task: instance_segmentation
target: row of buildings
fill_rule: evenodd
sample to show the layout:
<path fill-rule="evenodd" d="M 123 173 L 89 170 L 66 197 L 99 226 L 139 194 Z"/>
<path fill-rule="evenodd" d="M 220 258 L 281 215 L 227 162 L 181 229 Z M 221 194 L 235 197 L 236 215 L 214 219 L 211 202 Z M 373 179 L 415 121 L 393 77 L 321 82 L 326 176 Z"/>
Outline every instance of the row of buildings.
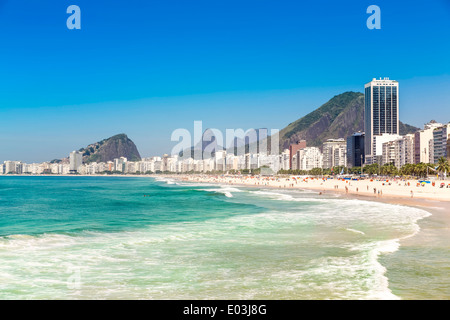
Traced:
<path fill-rule="evenodd" d="M 406 164 L 431 163 L 437 163 L 440 157 L 450 158 L 449 140 L 450 138 L 450 123 L 444 124 L 433 121 L 426 124 L 423 129 L 411 134 L 404 135 L 400 135 L 399 109 L 399 82 L 388 78 L 380 79 L 374 79 L 365 85 L 365 94 L 364 133 L 360 133 L 354 139 L 360 140 L 359 143 L 364 143 L 364 163 L 367 164 L 377 163 L 383 165 L 383 164 L 392 163 L 399 168 Z"/>
<path fill-rule="evenodd" d="M 280 154 L 272 155 L 265 153 L 249 153 L 242 155 L 231 154 L 224 150 L 216 151 L 214 155 L 206 159 L 183 158 L 177 155 L 167 155 L 144 158 L 140 161 L 128 161 L 124 156 L 107 162 L 100 162 L 82 163 L 82 153 L 75 151 L 71 152 L 68 158 L 58 163 L 37 163 L 29 164 L 18 161 L 6 161 L 0 165 L 0 174 L 99 174 L 108 172 L 115 173 L 123 173 L 127 174 L 169 172 L 177 173 L 196 172 L 212 172 L 252 170 L 263 167 L 270 168 L 269 172 L 275 173 L 281 170 L 295 169 L 308 170 L 315 168 L 330 168 L 334 166 L 346 166 L 346 142 L 342 139 L 328 140 L 323 147 L 323 153 L 318 147 L 306 147 L 306 140 L 299 143 L 300 147 L 291 155 L 291 150 L 287 149 Z"/>
<path fill-rule="evenodd" d="M 323 144 L 322 149 L 315 147 L 307 147 L 306 141 L 302 140 L 277 155 L 270 155 L 263 153 L 249 153 L 239 156 L 228 154 L 225 150 L 216 152 L 211 158 L 197 160 L 190 158 L 185 159 L 176 155 L 167 155 L 144 158 L 140 161 L 128 161 L 124 156 L 107 162 L 82 163 L 82 153 L 76 151 L 72 152 L 67 161 L 56 163 L 49 162 L 28 164 L 18 161 L 6 161 L 0 165 L 0 174 L 99 174 L 108 172 L 125 174 L 169 172 L 178 173 L 194 172 L 233 171 L 251 170 L 263 167 L 269 167 L 271 172 L 275 173 L 281 170 L 310 170 L 314 168 L 353 167 L 359 167 L 365 163 L 365 134 L 360 132 L 354 134 L 346 139 L 329 139 Z M 450 153 L 450 123 L 445 125 L 431 121 L 424 129 L 412 134 L 403 136 L 397 135 L 381 135 L 376 137 L 375 141 L 376 145 L 375 152 L 376 159 L 371 161 L 382 165 L 392 163 L 399 168 L 408 163 L 436 163 L 440 157 L 448 157 Z M 447 135 L 447 139 L 443 138 Z"/>
<path fill-rule="evenodd" d="M 423 129 L 411 134 L 400 135 L 399 108 L 399 90 L 398 81 L 386 79 L 374 79 L 365 85 L 365 93 L 364 132 L 358 132 L 346 138 L 332 139 L 327 140 L 321 147 L 307 147 L 307 141 L 302 140 L 290 145 L 289 148 L 278 154 L 270 154 L 264 153 L 257 149 L 242 155 L 236 155 L 225 150 L 217 150 L 214 154 L 203 159 L 186 158 L 175 155 L 164 155 L 160 157 L 145 158 L 140 161 L 128 161 L 123 157 L 106 162 L 83 164 L 81 152 L 73 151 L 67 160 L 56 163 L 42 163 L 28 164 L 17 161 L 6 161 L 0 165 L 0 174 L 97 174 L 106 172 L 125 173 L 131 174 L 142 173 L 175 172 L 173 173 L 253 170 L 265 166 L 275 173 L 281 170 L 310 170 L 314 168 L 357 167 L 375 163 L 382 165 L 391 163 L 400 168 L 406 164 L 429 163 L 437 163 L 440 157 L 450 159 L 450 123 L 444 124 L 433 121 L 425 125 Z M 259 129 L 255 136 L 255 141 L 261 139 Z"/>
<path fill-rule="evenodd" d="M 228 154 L 224 151 L 215 153 L 214 157 L 198 160 L 191 158 L 184 159 L 176 155 L 167 155 L 144 158 L 140 161 L 129 161 L 124 156 L 113 160 L 115 161 L 101 162 L 81 163 L 82 154 L 75 151 L 70 154 L 69 161 L 60 163 L 42 163 L 28 164 L 17 161 L 5 161 L 4 164 L 0 164 L 0 174 L 80 174 L 87 175 L 107 173 L 107 172 L 128 174 L 170 172 L 176 173 L 197 172 L 205 172 L 239 170 L 250 170 L 262 167 L 269 167 L 275 172 L 280 170 L 289 168 L 289 156 L 284 153 L 280 155 L 248 154 L 240 156 L 236 156 Z"/>

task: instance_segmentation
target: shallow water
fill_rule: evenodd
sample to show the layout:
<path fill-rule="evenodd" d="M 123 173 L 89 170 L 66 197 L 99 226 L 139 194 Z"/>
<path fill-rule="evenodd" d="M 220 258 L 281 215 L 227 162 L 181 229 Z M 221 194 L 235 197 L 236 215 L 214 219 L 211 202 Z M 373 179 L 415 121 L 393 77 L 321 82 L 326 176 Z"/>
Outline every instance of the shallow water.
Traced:
<path fill-rule="evenodd" d="M 286 191 L 177 182 L 171 179 L 98 177 L 0 177 L 0 299 L 386 299 L 415 298 L 410 288 L 401 288 L 406 283 L 416 283 L 422 287 L 420 270 L 405 270 L 404 277 L 399 276 L 408 260 L 418 256 L 419 249 L 400 245 L 418 233 L 420 220 L 430 215 L 426 210 L 390 204 L 325 196 L 305 191 Z M 433 289 L 421 296 L 418 292 L 416 298 L 427 298 L 431 295 L 448 293 L 448 286 L 441 291 Z M 435 274 L 438 278 L 449 269 L 446 265 L 437 264 Z M 428 252 L 419 252 L 427 260 Z"/>

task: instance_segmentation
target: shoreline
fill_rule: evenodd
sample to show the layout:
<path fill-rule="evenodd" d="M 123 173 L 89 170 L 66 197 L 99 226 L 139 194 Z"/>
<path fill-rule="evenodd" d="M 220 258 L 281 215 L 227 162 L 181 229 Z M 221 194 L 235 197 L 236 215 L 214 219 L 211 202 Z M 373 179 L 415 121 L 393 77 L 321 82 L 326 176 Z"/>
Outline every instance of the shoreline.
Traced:
<path fill-rule="evenodd" d="M 380 255 L 377 259 L 385 269 L 385 276 L 388 280 L 388 289 L 402 300 L 423 300 L 448 299 L 449 297 L 446 293 L 449 277 L 446 269 L 450 264 L 450 251 L 448 245 L 450 241 L 450 201 L 441 201 L 437 199 L 419 198 L 413 198 L 402 196 L 393 196 L 379 197 L 334 190 L 319 190 L 307 187 L 297 188 L 280 188 L 272 186 L 249 184 L 234 184 L 206 181 L 202 182 L 226 186 L 233 185 L 237 187 L 290 191 L 301 190 L 316 191 L 323 194 L 334 195 L 341 199 L 353 199 L 372 202 L 379 202 L 424 210 L 430 214 L 416 221 L 419 228 L 415 233 L 404 238 L 398 239 L 399 247 L 396 251 L 386 255 Z M 165 176 L 178 181 L 199 182 L 183 179 L 178 176 Z M 418 282 L 411 285 L 409 279 L 414 279 Z M 420 276 L 416 273 L 420 269 Z"/>
<path fill-rule="evenodd" d="M 413 197 L 402 195 L 385 195 L 379 196 L 372 193 L 358 193 L 349 191 L 348 193 L 344 190 L 325 188 L 315 188 L 303 185 L 296 187 L 283 187 L 268 185 L 241 183 L 242 184 L 221 182 L 202 179 L 192 179 L 192 175 L 187 180 L 186 176 L 170 175 L 165 175 L 166 178 L 170 178 L 178 181 L 185 182 L 204 183 L 215 184 L 225 186 L 230 186 L 256 188 L 275 190 L 288 190 L 292 191 L 299 190 L 316 191 L 320 195 L 335 195 L 342 199 L 350 199 L 374 202 L 380 202 L 395 205 L 399 205 L 421 209 L 427 211 L 431 215 L 418 221 L 420 230 L 414 237 L 424 230 L 423 226 L 427 219 L 432 219 L 437 218 L 437 222 L 440 226 L 438 231 L 443 230 L 450 230 L 450 189 L 447 189 L 449 194 L 449 198 L 444 200 L 438 198 L 426 197 Z M 450 244 L 450 232 L 444 232 L 443 235 L 448 238 Z M 404 239 L 406 242 L 408 239 Z"/>
<path fill-rule="evenodd" d="M 369 183 L 370 187 L 379 185 L 383 186 L 383 181 L 373 181 L 367 180 L 346 182 L 342 180 L 328 180 L 325 186 L 323 180 L 316 178 L 307 182 L 293 182 L 292 178 L 283 177 L 273 178 L 249 178 L 242 181 L 234 176 L 179 175 L 164 174 L 152 175 L 76 175 L 76 177 L 98 177 L 147 178 L 150 186 L 155 181 L 172 181 L 190 183 L 200 186 L 204 184 L 209 186 L 255 188 L 282 192 L 313 191 L 311 195 L 315 198 L 320 198 L 323 194 L 325 199 L 333 198 L 340 199 L 381 202 L 394 205 L 405 206 L 398 212 L 407 214 L 409 208 L 415 208 L 426 211 L 430 214 L 416 221 L 417 229 L 415 233 L 403 238 L 396 239 L 399 245 L 397 250 L 388 254 L 380 254 L 377 258 L 377 262 L 385 269 L 384 276 L 387 280 L 389 291 L 401 299 L 409 300 L 424 299 L 448 299 L 449 277 L 446 271 L 450 263 L 450 249 L 448 245 L 450 241 L 450 201 L 440 201 L 439 197 L 434 199 L 425 197 L 428 193 L 422 193 L 422 197 L 407 197 L 407 187 L 395 185 L 388 185 L 383 196 L 369 192 L 355 192 L 354 188 L 361 188 Z M 363 213 L 365 207 L 370 209 L 371 203 L 355 203 L 355 209 Z M 406 190 L 402 193 L 389 194 L 389 190 L 394 191 L 394 188 Z M 71 177 L 66 175 L 44 175 L 48 177 Z M 430 191 L 434 189 L 420 186 L 421 190 Z M 47 183 L 51 184 L 54 179 L 46 179 Z M 444 189 L 445 192 L 450 192 L 450 189 Z M 340 188 L 334 188 L 337 183 Z M 345 186 L 349 187 L 347 193 Z M 112 179 L 110 184 L 115 184 Z M 289 187 L 289 181 L 293 186 Z M 20 175 L 27 177 L 31 175 Z"/>
<path fill-rule="evenodd" d="M 171 174 L 137 175 L 130 174 L 106 175 L 99 174 L 91 175 L 63 175 L 55 174 L 47 175 L 43 174 L 39 175 L 35 175 L 17 174 L 18 175 L 0 175 L 0 177 L 119 177 L 128 178 L 132 177 L 139 178 L 168 178 L 183 182 L 206 183 L 247 187 L 252 187 L 283 190 L 301 190 L 316 191 L 320 194 L 333 194 L 341 197 L 371 201 L 377 201 L 394 204 L 401 204 L 424 208 L 433 208 L 446 209 L 450 213 L 450 188 L 438 188 L 440 183 L 445 183 L 445 185 L 450 185 L 450 180 L 436 182 L 438 185 L 433 187 L 431 185 L 417 186 L 418 180 L 392 180 L 391 183 L 411 183 L 408 187 L 387 185 L 386 180 L 367 180 L 351 181 L 338 179 L 305 178 L 297 179 L 282 177 L 272 178 L 224 176 L 195 174 Z"/>
<path fill-rule="evenodd" d="M 356 181 L 352 180 L 311 178 L 266 178 L 222 176 L 178 175 L 165 175 L 162 177 L 171 178 L 180 181 L 229 185 L 249 187 L 254 187 L 284 190 L 302 190 L 316 191 L 320 194 L 334 194 L 368 200 L 374 200 L 386 202 L 393 202 L 410 203 L 411 205 L 428 207 L 431 201 L 434 204 L 438 203 L 443 206 L 450 209 L 450 188 L 440 188 L 440 184 L 450 185 L 450 181 L 436 181 L 436 186 L 431 183 L 423 185 L 414 180 L 405 180 L 401 179 L 391 180 L 360 180 Z"/>

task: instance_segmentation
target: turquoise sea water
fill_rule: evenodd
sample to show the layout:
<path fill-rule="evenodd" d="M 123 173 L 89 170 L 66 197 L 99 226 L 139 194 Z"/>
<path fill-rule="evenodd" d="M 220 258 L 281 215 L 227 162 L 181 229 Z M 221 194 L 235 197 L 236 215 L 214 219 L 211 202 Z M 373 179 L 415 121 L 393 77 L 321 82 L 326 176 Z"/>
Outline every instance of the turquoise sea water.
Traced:
<path fill-rule="evenodd" d="M 382 203 L 343 199 L 307 191 L 290 191 L 183 183 L 166 178 L 88 177 L 0 177 L 0 299 L 394 299 L 403 298 L 390 286 L 387 269 L 381 262 L 399 250 L 400 242 L 419 232 L 418 221 L 430 214 L 424 210 Z M 414 279 L 403 279 L 398 286 Z"/>

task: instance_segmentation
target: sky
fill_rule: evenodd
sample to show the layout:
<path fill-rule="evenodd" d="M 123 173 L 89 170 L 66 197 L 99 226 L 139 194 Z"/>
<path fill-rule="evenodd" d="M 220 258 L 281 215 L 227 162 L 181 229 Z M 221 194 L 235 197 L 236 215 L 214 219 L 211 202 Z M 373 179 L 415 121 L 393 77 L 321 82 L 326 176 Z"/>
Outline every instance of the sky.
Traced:
<path fill-rule="evenodd" d="M 0 160 L 18 160 L 30 163 L 66 157 L 71 151 L 119 133 L 125 133 L 133 140 L 144 157 L 169 153 L 176 142 L 170 142 L 174 129 L 183 128 L 193 132 L 195 121 L 202 121 L 203 128 L 232 129 L 269 128 L 280 129 L 319 107 L 334 96 L 347 91 L 363 92 L 365 84 L 373 78 L 388 77 L 399 82 L 400 121 L 420 127 L 431 119 L 445 123 L 450 121 L 450 0 L 411 1 L 359 0 L 340 1 L 232 0 L 182 0 L 114 1 L 58 0 L 50 1 L 0 0 Z M 81 29 L 68 30 L 66 23 L 70 15 L 66 11 L 71 4 L 81 8 Z M 370 5 L 377 5 L 381 11 L 381 29 L 368 29 L 366 23 L 370 15 L 366 11 Z"/>

